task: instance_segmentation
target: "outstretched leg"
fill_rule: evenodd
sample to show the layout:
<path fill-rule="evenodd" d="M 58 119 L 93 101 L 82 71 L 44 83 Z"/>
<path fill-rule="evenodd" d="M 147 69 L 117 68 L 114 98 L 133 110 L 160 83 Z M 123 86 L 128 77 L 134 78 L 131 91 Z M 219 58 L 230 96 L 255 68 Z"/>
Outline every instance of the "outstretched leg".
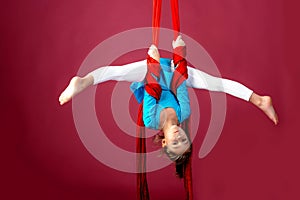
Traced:
<path fill-rule="evenodd" d="M 82 91 L 89 86 L 93 84 L 94 85 L 102 83 L 110 80 L 119 81 L 138 82 L 143 80 L 147 71 L 147 65 L 146 60 L 131 63 L 121 66 L 109 66 L 101 67 L 91 72 L 82 78 L 77 76 L 73 77 L 70 82 L 66 89 L 62 92 L 59 98 L 60 105 L 62 105 L 71 100 L 74 96 Z"/>
<path fill-rule="evenodd" d="M 227 79 L 212 76 L 204 72 L 194 68 L 188 67 L 188 73 L 187 86 L 192 88 L 203 89 L 211 91 L 223 92 L 252 103 L 260 109 L 276 124 L 278 123 L 278 118 L 274 108 L 272 104 L 272 99 L 268 96 L 261 96 L 255 93 L 250 89 L 238 82 Z"/>
<path fill-rule="evenodd" d="M 278 124 L 278 117 L 272 104 L 272 100 L 270 96 L 261 96 L 253 92 L 249 100 L 249 101 L 260 109 L 273 121 L 275 125 Z"/>

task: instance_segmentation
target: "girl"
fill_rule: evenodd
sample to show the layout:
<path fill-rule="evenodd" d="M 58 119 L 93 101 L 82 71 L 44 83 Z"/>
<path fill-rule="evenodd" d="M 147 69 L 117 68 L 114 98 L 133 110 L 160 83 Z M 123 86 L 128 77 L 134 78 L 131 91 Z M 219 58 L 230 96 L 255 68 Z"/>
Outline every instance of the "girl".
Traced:
<path fill-rule="evenodd" d="M 102 83 L 109 80 L 135 82 L 130 86 L 139 102 L 143 102 L 143 120 L 146 127 L 163 131 L 164 137 L 161 142 L 163 147 L 173 161 L 179 159 L 184 153 L 189 151 L 190 142 L 188 137 L 179 125 L 190 116 L 190 112 L 188 92 L 186 87 L 190 87 L 198 89 L 203 89 L 211 91 L 215 91 L 224 92 L 249 102 L 253 104 L 263 111 L 276 125 L 278 121 L 276 113 L 272 105 L 271 97 L 267 96 L 260 96 L 240 83 L 230 80 L 212 76 L 195 68 L 187 67 L 188 78 L 177 87 L 177 94 L 172 93 L 171 88 L 171 80 L 174 73 L 174 65 L 172 60 L 163 58 L 160 59 L 159 52 L 154 44 L 149 48 L 148 55 L 159 63 L 161 69 L 159 83 L 162 88 L 161 96 L 159 100 L 149 94 L 143 87 L 146 81 L 147 71 L 147 61 L 145 60 L 132 63 L 122 66 L 111 66 L 101 67 L 95 70 L 83 77 L 76 76 L 72 78 L 67 88 L 60 94 L 59 101 L 61 106 L 71 100 L 74 96 L 90 86 Z M 173 43 L 173 48 L 184 47 L 185 44 L 180 35 Z M 150 76 L 154 76 L 152 73 Z"/>
<path fill-rule="evenodd" d="M 185 123 L 190 115 L 190 107 L 187 87 L 223 92 L 250 102 L 259 108 L 277 125 L 278 119 L 269 96 L 261 96 L 255 93 L 243 85 L 237 82 L 212 76 L 194 68 L 188 67 L 184 58 L 184 52 L 180 57 L 179 61 L 174 58 L 179 58 L 174 53 L 173 60 L 162 58 L 160 59 L 159 53 L 155 45 L 151 45 L 148 52 L 147 60 L 136 62 L 122 66 L 111 66 L 101 67 L 91 72 L 83 77 L 76 76 L 72 78 L 68 86 L 61 94 L 58 101 L 62 105 L 71 100 L 74 96 L 90 86 L 102 83 L 109 80 L 124 81 L 132 82 L 131 89 L 139 103 L 141 103 L 143 109 L 139 112 L 138 125 L 143 125 L 149 128 L 160 130 L 163 134 L 156 137 L 160 139 L 163 150 L 170 159 L 176 163 L 176 172 L 179 177 L 184 179 L 184 183 L 187 199 L 192 199 L 191 164 L 191 158 L 192 146 L 189 137 L 188 129 Z M 138 168 L 137 184 L 138 188 L 137 193 L 138 199 L 149 199 L 149 196 L 145 170 L 145 154 L 138 156 L 139 163 Z M 181 49 L 181 53 L 185 51 L 185 44 L 180 35 L 173 42 L 174 51 Z M 146 149 L 143 139 L 137 138 L 137 153 L 145 153 Z M 179 70 L 181 62 L 185 62 L 184 70 Z M 179 125 L 183 124 L 184 129 Z"/>

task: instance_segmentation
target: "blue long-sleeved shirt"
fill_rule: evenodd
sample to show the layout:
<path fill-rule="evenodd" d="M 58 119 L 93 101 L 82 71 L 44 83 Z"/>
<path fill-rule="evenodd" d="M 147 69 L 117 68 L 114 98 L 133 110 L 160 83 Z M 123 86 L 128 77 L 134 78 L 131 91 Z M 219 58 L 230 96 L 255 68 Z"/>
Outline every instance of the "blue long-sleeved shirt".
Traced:
<path fill-rule="evenodd" d="M 169 107 L 174 109 L 176 113 L 178 120 L 180 123 L 187 119 L 190 115 L 190 102 L 185 80 L 177 89 L 177 98 L 171 90 L 171 83 L 174 72 L 171 69 L 171 59 L 161 58 L 160 61 L 161 68 L 161 72 L 159 82 L 160 86 L 161 84 L 162 92 L 159 101 L 156 101 L 156 99 L 147 93 L 147 92 L 144 88 L 144 82 L 135 82 L 131 84 L 131 89 L 139 103 L 143 101 L 143 120 L 146 127 L 149 128 L 158 130 L 159 125 L 160 121 L 160 114 L 162 110 Z"/>

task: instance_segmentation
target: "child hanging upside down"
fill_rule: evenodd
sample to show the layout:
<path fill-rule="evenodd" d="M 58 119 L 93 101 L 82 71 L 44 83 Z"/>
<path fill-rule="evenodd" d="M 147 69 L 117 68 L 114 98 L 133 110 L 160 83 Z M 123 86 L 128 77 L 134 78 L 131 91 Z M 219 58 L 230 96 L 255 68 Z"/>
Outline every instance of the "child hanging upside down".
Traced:
<path fill-rule="evenodd" d="M 137 125 L 142 128 L 137 129 L 137 190 L 137 197 L 141 200 L 149 200 L 149 195 L 146 177 L 146 150 L 144 133 L 144 127 L 159 130 L 164 134 L 160 137 L 162 147 L 167 156 L 176 163 L 176 172 L 179 177 L 184 179 L 184 186 L 186 190 L 186 199 L 190 200 L 193 199 L 192 184 L 191 162 L 192 144 L 190 140 L 188 119 L 190 115 L 190 102 L 187 87 L 212 91 L 223 92 L 252 103 L 264 112 L 276 125 L 278 121 L 276 113 L 272 105 L 272 99 L 268 96 L 261 96 L 239 83 L 231 80 L 215 77 L 194 68 L 188 66 L 185 58 L 186 54 L 185 44 L 180 35 L 180 26 L 179 17 L 178 0 L 170 0 L 171 4 L 172 18 L 174 34 L 174 40 L 172 44 L 174 50 L 173 55 L 173 59 L 161 58 L 157 48 L 159 31 L 162 0 L 153 0 L 152 33 L 152 41 L 154 45 L 150 46 L 147 59 L 122 66 L 109 66 L 101 67 L 91 72 L 83 77 L 76 76 L 72 78 L 69 84 L 59 97 L 59 102 L 62 105 L 69 101 L 77 94 L 81 92 L 90 86 L 102 83 L 109 80 L 132 82 L 131 89 L 140 105 Z"/>
<path fill-rule="evenodd" d="M 89 73 L 83 77 L 76 76 L 72 78 L 68 86 L 61 94 L 58 101 L 62 105 L 71 100 L 77 94 L 81 92 L 89 86 L 99 84 L 109 80 L 134 82 L 131 85 L 131 89 L 142 108 L 139 113 L 138 121 L 138 125 L 153 129 L 160 130 L 164 135 L 156 135 L 161 141 L 162 147 L 165 153 L 176 165 L 176 173 L 180 178 L 184 178 L 184 181 L 187 194 L 187 199 L 192 199 L 191 172 L 191 162 L 190 158 L 192 150 L 187 119 L 190 117 L 190 102 L 187 87 L 191 87 L 197 89 L 203 89 L 213 91 L 223 92 L 252 103 L 260 109 L 273 121 L 275 125 L 278 123 L 278 118 L 272 104 L 271 97 L 258 95 L 248 88 L 241 84 L 231 80 L 215 77 L 208 74 L 197 69 L 186 66 L 185 53 L 185 44 L 180 35 L 172 43 L 174 51 L 181 54 L 179 57 L 173 54 L 173 60 L 165 58 L 160 58 L 158 50 L 155 45 L 151 45 L 148 51 L 148 55 L 147 60 L 140 61 L 121 66 L 109 66 L 101 67 Z M 145 173 L 145 162 L 144 158 L 139 158 L 138 172 L 138 199 L 148 199 L 149 195 Z M 143 140 L 138 132 L 137 152 L 141 153 L 145 153 L 145 148 Z M 138 131 L 141 135 L 144 131 Z"/>
<path fill-rule="evenodd" d="M 278 123 L 278 118 L 272 104 L 272 100 L 270 96 L 260 96 L 245 86 L 235 81 L 212 76 L 202 71 L 188 66 L 188 78 L 186 81 L 186 86 L 197 89 L 202 89 L 212 91 L 223 92 L 252 103 L 260 109 L 276 124 Z M 144 60 L 120 66 L 107 66 L 101 67 L 89 73 L 83 77 L 76 76 L 72 78 L 68 86 L 61 94 L 59 98 L 60 105 L 62 105 L 68 102 L 76 95 L 91 85 L 99 84 L 109 80 L 133 82 L 140 82 L 144 80 L 147 72 L 147 61 L 145 60 Z M 159 53 L 157 49 L 153 44 L 149 49 L 148 54 L 156 60 L 159 61 Z M 164 63 L 162 66 L 164 68 L 169 67 L 171 71 L 174 68 L 172 60 L 166 59 L 162 59 Z M 178 41 L 182 41 L 181 37 L 179 37 Z M 172 66 L 165 66 L 170 65 Z"/>
<path fill-rule="evenodd" d="M 67 88 L 60 94 L 59 101 L 61 105 L 71 100 L 74 96 L 90 86 L 102 83 L 109 80 L 133 82 L 131 88 L 140 104 L 143 100 L 143 120 L 146 127 L 152 129 L 161 130 L 164 134 L 164 138 L 162 141 L 162 147 L 167 147 L 166 152 L 172 152 L 168 155 L 173 162 L 182 155 L 189 149 L 190 143 L 189 139 L 182 129 L 179 125 L 190 116 L 190 109 L 188 92 L 186 87 L 191 87 L 197 89 L 203 89 L 213 91 L 223 92 L 252 103 L 260 109 L 276 124 L 279 122 L 275 111 L 272 105 L 271 97 L 267 96 L 260 96 L 248 88 L 238 82 L 226 79 L 215 77 L 192 67 L 187 66 L 188 78 L 182 84 L 178 86 L 176 96 L 171 89 L 171 83 L 175 68 L 172 59 L 160 58 L 158 50 L 155 45 L 151 45 L 148 52 L 149 57 L 159 62 L 160 72 L 160 78 L 156 77 L 162 89 L 161 95 L 159 101 L 150 95 L 143 87 L 145 82 L 147 82 L 147 60 L 140 61 L 121 66 L 111 66 L 101 67 L 91 72 L 83 77 L 76 76 L 72 78 Z M 178 38 L 173 43 L 174 49 L 180 46 L 186 46 L 180 35 Z M 142 87 L 142 93 L 140 90 Z"/>

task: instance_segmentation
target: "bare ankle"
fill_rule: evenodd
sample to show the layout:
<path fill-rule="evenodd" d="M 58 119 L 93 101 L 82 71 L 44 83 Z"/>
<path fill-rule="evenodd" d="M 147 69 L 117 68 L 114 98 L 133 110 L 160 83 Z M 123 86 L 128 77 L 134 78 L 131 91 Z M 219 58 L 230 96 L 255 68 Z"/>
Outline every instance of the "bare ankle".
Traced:
<path fill-rule="evenodd" d="M 80 78 L 80 84 L 82 88 L 85 88 L 93 84 L 94 83 L 94 79 L 92 75 L 88 74 L 89 75 L 84 76 L 86 77 Z"/>
<path fill-rule="evenodd" d="M 262 100 L 263 102 L 262 96 L 259 95 L 253 92 L 249 100 L 250 102 L 259 107 L 262 105 Z"/>

